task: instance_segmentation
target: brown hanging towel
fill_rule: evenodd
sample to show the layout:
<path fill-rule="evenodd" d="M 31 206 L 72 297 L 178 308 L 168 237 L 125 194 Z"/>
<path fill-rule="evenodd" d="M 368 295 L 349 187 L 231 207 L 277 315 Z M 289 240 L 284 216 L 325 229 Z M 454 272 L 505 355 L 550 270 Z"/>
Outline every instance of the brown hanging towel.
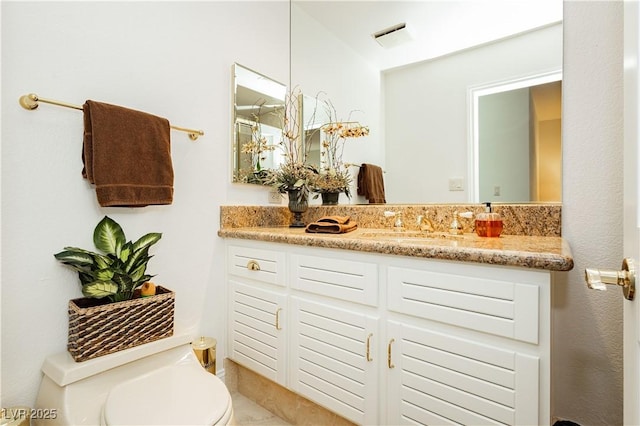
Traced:
<path fill-rule="evenodd" d="M 173 200 L 173 183 L 174 175 L 171 158 L 170 135 L 170 125 L 169 120 L 143 112 L 105 103 L 88 100 L 83 106 L 84 118 L 83 159 L 83 175 L 90 183 L 95 184 L 96 195 L 100 206 L 137 207 L 171 204 Z"/>

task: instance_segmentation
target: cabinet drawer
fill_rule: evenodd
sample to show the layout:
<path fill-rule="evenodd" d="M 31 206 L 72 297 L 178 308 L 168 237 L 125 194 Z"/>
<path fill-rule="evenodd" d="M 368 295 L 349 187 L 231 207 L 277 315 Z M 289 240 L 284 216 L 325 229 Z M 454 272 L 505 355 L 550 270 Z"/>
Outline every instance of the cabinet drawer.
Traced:
<path fill-rule="evenodd" d="M 282 286 L 286 285 L 284 269 L 285 261 L 285 252 L 237 246 L 229 246 L 228 251 L 228 272 L 233 275 L 256 280 L 271 284 Z"/>
<path fill-rule="evenodd" d="M 373 263 L 318 256 L 312 256 L 295 254 L 291 256 L 292 270 L 292 288 L 312 293 L 371 306 L 376 306 L 378 302 L 378 278 L 377 265 Z"/>
<path fill-rule="evenodd" d="M 462 274 L 457 271 L 441 272 L 394 267 L 388 269 L 388 297 L 389 309 L 396 312 L 415 316 L 526 342 L 537 344 L 539 336 L 539 287 L 534 284 L 492 278 L 478 267 L 475 274 Z"/>

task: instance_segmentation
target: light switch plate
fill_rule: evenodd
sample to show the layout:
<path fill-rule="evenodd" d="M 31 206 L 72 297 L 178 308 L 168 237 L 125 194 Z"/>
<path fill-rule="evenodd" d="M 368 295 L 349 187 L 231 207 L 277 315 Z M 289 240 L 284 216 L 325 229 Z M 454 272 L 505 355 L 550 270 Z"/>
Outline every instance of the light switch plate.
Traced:
<path fill-rule="evenodd" d="M 449 178 L 449 191 L 463 191 L 464 189 L 464 179 L 461 177 L 452 177 L 454 178 Z"/>

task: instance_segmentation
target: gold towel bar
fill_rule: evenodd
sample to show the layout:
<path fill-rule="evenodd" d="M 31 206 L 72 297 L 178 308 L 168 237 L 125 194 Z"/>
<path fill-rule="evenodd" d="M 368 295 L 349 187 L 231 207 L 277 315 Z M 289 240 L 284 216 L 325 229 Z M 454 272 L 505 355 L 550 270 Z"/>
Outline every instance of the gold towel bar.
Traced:
<path fill-rule="evenodd" d="M 46 99 L 42 98 L 35 94 L 31 93 L 31 94 L 20 96 L 19 102 L 22 107 L 28 110 L 34 110 L 39 106 L 38 102 L 42 102 L 60 106 L 79 110 L 83 110 L 82 106 L 72 104 L 55 100 Z M 188 133 L 190 139 L 195 141 L 200 136 L 204 135 L 204 131 L 175 126 L 171 125 L 170 127 L 175 130 L 186 132 Z"/>

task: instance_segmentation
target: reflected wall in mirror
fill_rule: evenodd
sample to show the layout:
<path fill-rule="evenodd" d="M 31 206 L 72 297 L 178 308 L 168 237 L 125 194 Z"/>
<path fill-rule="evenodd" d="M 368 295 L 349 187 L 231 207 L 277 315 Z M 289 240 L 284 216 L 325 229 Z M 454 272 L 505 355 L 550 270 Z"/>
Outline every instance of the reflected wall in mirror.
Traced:
<path fill-rule="evenodd" d="M 286 91 L 285 85 L 236 63 L 233 67 L 234 108 L 233 121 L 234 131 L 232 145 L 232 182 L 261 184 L 260 177 L 266 169 L 277 168 L 282 160 L 277 148 L 281 139 Z"/>
<path fill-rule="evenodd" d="M 318 169 L 322 168 L 323 151 L 321 127 L 325 124 L 329 123 L 331 119 L 317 96 L 315 97 L 303 94 L 301 106 L 303 130 L 302 135 L 302 141 L 305 146 L 305 150 L 307 154 L 307 162 Z"/>
<path fill-rule="evenodd" d="M 323 90 L 333 96 L 360 84 L 358 92 L 351 92 L 346 106 L 340 105 L 340 109 L 367 108 L 379 103 L 379 115 L 367 113 L 367 119 L 381 139 L 373 139 L 358 153 L 350 152 L 350 161 L 378 163 L 384 170 L 387 203 L 456 203 L 477 202 L 473 189 L 471 135 L 469 88 L 559 71 L 562 66 L 562 0 L 542 2 L 535 1 L 507 2 L 497 0 L 463 1 L 389 1 L 371 2 L 371 7 L 364 8 L 356 1 L 332 2 L 292 1 L 292 83 L 316 91 Z M 384 49 L 370 35 L 378 30 L 392 26 L 404 21 L 413 38 L 407 44 Z M 341 26 L 335 16 L 353 16 L 357 12 L 358 19 L 353 24 Z M 533 200 L 509 199 L 503 184 L 502 196 L 493 199 L 497 202 L 521 202 Z M 333 52 L 340 52 L 337 59 L 326 65 Z M 367 202 L 356 198 L 355 202 Z"/>
<path fill-rule="evenodd" d="M 561 202 L 562 155 L 561 139 L 561 73 L 552 73 L 499 84 L 472 88 L 469 95 L 472 111 L 471 120 L 472 168 L 469 173 L 469 188 L 474 202 L 495 202 L 504 199 L 526 202 Z"/>

